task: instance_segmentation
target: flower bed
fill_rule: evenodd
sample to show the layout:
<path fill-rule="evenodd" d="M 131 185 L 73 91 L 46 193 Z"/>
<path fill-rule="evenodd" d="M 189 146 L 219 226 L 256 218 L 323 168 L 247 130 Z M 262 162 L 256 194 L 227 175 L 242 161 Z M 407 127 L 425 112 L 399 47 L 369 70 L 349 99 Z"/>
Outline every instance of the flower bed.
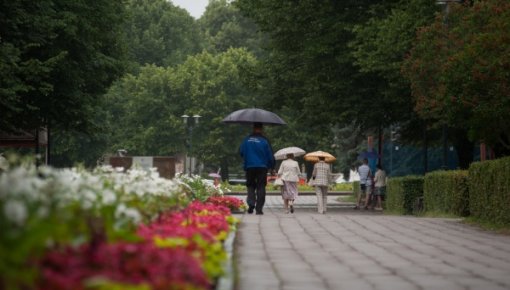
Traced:
<path fill-rule="evenodd" d="M 99 168 L 92 172 L 80 169 L 55 170 L 50 168 L 23 165 L 14 167 L 0 174 L 0 209 L 3 216 L 0 220 L 0 252 L 2 256 L 0 263 L 0 289 L 210 289 L 217 278 L 223 274 L 222 265 L 226 257 L 221 243 L 234 228 L 237 221 L 231 214 L 231 209 L 244 207 L 244 203 L 219 196 L 211 197 L 216 191 L 196 177 L 170 180 L 160 178 L 155 171 L 131 170 L 125 173 L 109 167 Z"/>

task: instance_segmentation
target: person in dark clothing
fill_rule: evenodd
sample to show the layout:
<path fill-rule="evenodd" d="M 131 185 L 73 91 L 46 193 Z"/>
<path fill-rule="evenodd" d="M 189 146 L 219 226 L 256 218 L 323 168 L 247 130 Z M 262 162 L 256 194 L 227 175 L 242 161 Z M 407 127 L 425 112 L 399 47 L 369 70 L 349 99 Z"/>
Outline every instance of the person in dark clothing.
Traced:
<path fill-rule="evenodd" d="M 244 161 L 243 167 L 246 173 L 247 199 L 247 203 L 249 207 L 248 213 L 253 213 L 254 208 L 257 214 L 263 214 L 263 208 L 265 201 L 266 192 L 265 189 L 267 182 L 267 176 L 268 170 L 271 170 L 271 174 L 274 174 L 275 161 L 272 148 L 270 142 L 263 134 L 263 125 L 260 123 L 254 123 L 253 129 L 253 133 L 246 137 L 241 144 L 239 152 Z"/>

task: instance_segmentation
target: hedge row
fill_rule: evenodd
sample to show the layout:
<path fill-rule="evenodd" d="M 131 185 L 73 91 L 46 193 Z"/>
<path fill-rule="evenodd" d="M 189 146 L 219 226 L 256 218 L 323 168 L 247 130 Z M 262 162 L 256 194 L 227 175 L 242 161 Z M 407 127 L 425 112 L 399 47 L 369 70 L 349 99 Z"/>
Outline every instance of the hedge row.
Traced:
<path fill-rule="evenodd" d="M 510 157 L 489 161 L 473 163 L 469 169 L 469 208 L 471 216 L 484 221 L 504 225 L 510 225 Z"/>
<path fill-rule="evenodd" d="M 385 204 L 388 211 L 401 214 L 412 214 L 417 202 L 418 198 L 423 197 L 423 186 L 424 178 L 419 176 L 406 176 L 404 177 L 397 177 L 389 179 L 387 186 L 387 195 Z"/>
<path fill-rule="evenodd" d="M 386 207 L 388 211 L 400 214 L 411 214 L 420 208 L 417 201 L 423 196 L 423 206 L 426 211 L 448 213 L 463 216 L 471 216 L 478 220 L 499 225 L 510 225 L 510 157 L 495 160 L 472 163 L 468 171 L 457 170 L 453 171 L 438 171 L 429 173 L 424 177 L 411 176 L 390 178 L 387 185 L 387 192 Z"/>
<path fill-rule="evenodd" d="M 426 174 L 424 182 L 424 210 L 432 212 L 450 213 L 461 216 L 465 216 L 469 215 L 469 193 L 467 179 L 468 181 L 468 171 L 464 170 L 457 170 L 453 171 L 437 171 Z"/>
<path fill-rule="evenodd" d="M 354 197 L 357 197 L 359 193 L 360 189 L 360 182 L 358 181 L 354 181 L 352 184 L 352 188 Z"/>

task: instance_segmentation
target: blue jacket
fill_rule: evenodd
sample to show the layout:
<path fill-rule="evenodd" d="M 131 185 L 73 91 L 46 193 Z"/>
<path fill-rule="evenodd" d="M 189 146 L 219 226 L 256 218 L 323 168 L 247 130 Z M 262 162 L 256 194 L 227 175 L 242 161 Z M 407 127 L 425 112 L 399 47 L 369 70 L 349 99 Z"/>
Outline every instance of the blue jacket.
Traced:
<path fill-rule="evenodd" d="M 251 134 L 244 139 L 240 147 L 239 151 L 241 156 L 244 160 L 244 170 L 251 168 L 261 168 L 274 169 L 275 161 L 272 148 L 267 138 L 260 134 Z"/>

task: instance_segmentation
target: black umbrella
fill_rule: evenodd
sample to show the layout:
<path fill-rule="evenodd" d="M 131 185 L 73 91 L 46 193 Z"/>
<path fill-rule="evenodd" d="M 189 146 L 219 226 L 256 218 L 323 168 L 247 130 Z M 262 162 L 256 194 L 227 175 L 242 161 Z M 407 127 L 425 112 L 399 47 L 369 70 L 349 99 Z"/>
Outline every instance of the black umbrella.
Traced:
<path fill-rule="evenodd" d="M 231 113 L 226 117 L 224 118 L 222 122 L 227 123 L 233 123 L 248 124 L 259 123 L 273 125 L 286 125 L 286 122 L 277 115 L 271 112 L 261 109 L 253 108 L 248 109 L 242 109 Z"/>

